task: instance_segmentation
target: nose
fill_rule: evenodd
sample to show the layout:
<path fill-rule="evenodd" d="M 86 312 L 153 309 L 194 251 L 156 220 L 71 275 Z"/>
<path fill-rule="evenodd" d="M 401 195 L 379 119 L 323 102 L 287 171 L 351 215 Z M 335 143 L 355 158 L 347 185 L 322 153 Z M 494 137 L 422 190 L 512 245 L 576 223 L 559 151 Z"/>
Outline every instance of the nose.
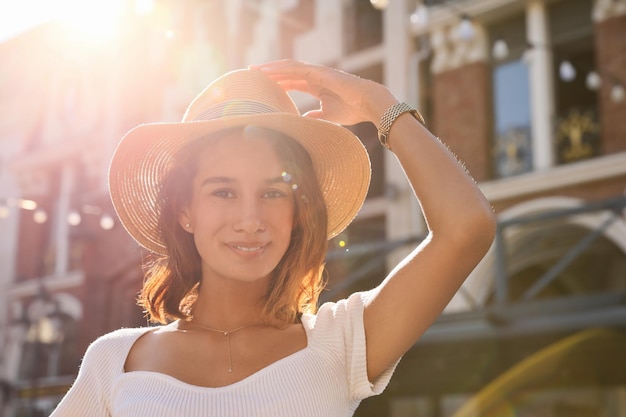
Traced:
<path fill-rule="evenodd" d="M 263 219 L 262 211 L 257 201 L 249 200 L 243 200 L 243 198 L 237 211 L 234 227 L 235 230 L 251 234 L 261 232 L 265 230 L 265 223 Z"/>

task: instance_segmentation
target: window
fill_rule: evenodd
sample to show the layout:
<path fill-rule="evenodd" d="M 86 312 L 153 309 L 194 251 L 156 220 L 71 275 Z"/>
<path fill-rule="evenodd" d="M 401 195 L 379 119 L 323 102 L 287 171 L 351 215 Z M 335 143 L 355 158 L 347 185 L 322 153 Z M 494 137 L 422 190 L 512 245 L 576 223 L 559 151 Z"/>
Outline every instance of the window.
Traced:
<path fill-rule="evenodd" d="M 494 68 L 493 78 L 494 94 L 495 162 L 495 170 L 498 177 L 506 177 L 530 171 L 532 167 L 532 158 L 530 142 L 531 138 L 530 125 L 531 121 L 530 114 L 528 71 L 526 65 L 519 60 L 503 64 Z"/>
<path fill-rule="evenodd" d="M 489 30 L 494 43 L 496 39 L 501 39 L 506 42 L 510 50 L 507 61 L 494 63 L 492 79 L 493 97 L 494 131 L 493 156 L 494 172 L 498 178 L 506 177 L 527 172 L 532 169 L 531 130 L 531 123 L 528 68 L 523 59 L 523 53 L 526 47 L 525 16 L 519 16 L 500 23 Z"/>
<path fill-rule="evenodd" d="M 600 147 L 600 138 L 598 114 L 598 97 L 593 85 L 587 85 L 587 76 L 595 67 L 595 60 L 593 40 L 593 28 L 591 18 L 591 9 L 592 5 L 590 0 L 571 0 L 552 3 L 549 8 L 550 32 L 553 48 L 555 91 L 555 136 L 556 156 L 559 163 L 567 163 L 589 158 L 598 155 Z"/>
<path fill-rule="evenodd" d="M 20 215 L 19 236 L 17 244 L 16 273 L 17 280 L 23 280 L 35 278 L 51 274 L 54 270 L 55 264 L 55 257 L 54 246 L 52 242 L 53 236 L 52 222 L 51 218 L 54 211 L 54 202 L 51 194 L 45 195 L 38 195 L 34 197 L 28 196 L 27 200 L 36 201 L 37 206 L 36 210 L 21 210 Z"/>
<path fill-rule="evenodd" d="M 59 256 L 65 252 L 59 250 L 60 244 L 58 230 L 58 223 L 67 220 L 61 218 L 60 202 L 63 178 L 62 167 L 53 166 L 28 174 L 33 176 L 21 190 L 26 199 L 35 203 L 35 207 L 21 210 L 20 217 L 19 234 L 17 244 L 16 273 L 16 280 L 24 280 L 51 275 L 66 261 Z"/>

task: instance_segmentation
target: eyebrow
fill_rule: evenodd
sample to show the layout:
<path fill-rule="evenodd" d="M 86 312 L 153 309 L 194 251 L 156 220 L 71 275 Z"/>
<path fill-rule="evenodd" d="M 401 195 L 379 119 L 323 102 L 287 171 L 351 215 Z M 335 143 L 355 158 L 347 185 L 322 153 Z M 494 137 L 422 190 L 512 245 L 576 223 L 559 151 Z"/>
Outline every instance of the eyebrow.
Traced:
<path fill-rule="evenodd" d="M 209 184 L 230 183 L 234 183 L 238 181 L 232 177 L 218 176 L 213 177 L 208 177 L 203 180 L 200 186 L 202 187 Z M 265 182 L 268 184 L 285 183 L 285 182 L 282 176 L 278 176 L 267 179 Z"/>
<path fill-rule="evenodd" d="M 218 176 L 216 177 L 208 177 L 204 179 L 201 183 L 201 187 L 209 184 L 224 183 L 231 183 L 236 181 L 234 179 L 229 177 Z"/>

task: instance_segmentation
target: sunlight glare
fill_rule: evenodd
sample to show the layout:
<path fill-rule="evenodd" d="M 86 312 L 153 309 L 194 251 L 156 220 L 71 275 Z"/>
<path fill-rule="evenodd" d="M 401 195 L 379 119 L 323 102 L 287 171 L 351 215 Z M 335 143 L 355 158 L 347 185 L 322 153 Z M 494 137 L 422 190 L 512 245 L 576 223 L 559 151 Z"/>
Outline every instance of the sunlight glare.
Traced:
<path fill-rule="evenodd" d="M 100 38 L 109 38 L 115 34 L 119 21 L 122 10 L 123 0 L 93 1 L 69 0 L 65 0 L 58 3 L 57 8 L 56 18 L 60 21 L 89 35 Z"/>
<path fill-rule="evenodd" d="M 138 15 L 145 15 L 151 13 L 154 8 L 154 1 L 152 0 L 136 0 L 135 5 L 135 13 Z"/>

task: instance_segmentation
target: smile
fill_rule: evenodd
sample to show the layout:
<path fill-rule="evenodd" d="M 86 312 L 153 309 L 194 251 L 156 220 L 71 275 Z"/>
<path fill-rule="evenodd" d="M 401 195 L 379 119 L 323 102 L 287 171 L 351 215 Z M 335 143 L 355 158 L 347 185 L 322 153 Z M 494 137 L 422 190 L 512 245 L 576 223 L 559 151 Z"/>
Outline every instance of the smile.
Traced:
<path fill-rule="evenodd" d="M 230 245 L 235 249 L 244 252 L 250 252 L 248 253 L 260 251 L 264 249 L 266 245 L 247 246 L 239 245 Z"/>
<path fill-rule="evenodd" d="M 262 249 L 262 246 L 252 247 L 235 246 L 236 249 L 247 252 L 253 252 Z"/>

